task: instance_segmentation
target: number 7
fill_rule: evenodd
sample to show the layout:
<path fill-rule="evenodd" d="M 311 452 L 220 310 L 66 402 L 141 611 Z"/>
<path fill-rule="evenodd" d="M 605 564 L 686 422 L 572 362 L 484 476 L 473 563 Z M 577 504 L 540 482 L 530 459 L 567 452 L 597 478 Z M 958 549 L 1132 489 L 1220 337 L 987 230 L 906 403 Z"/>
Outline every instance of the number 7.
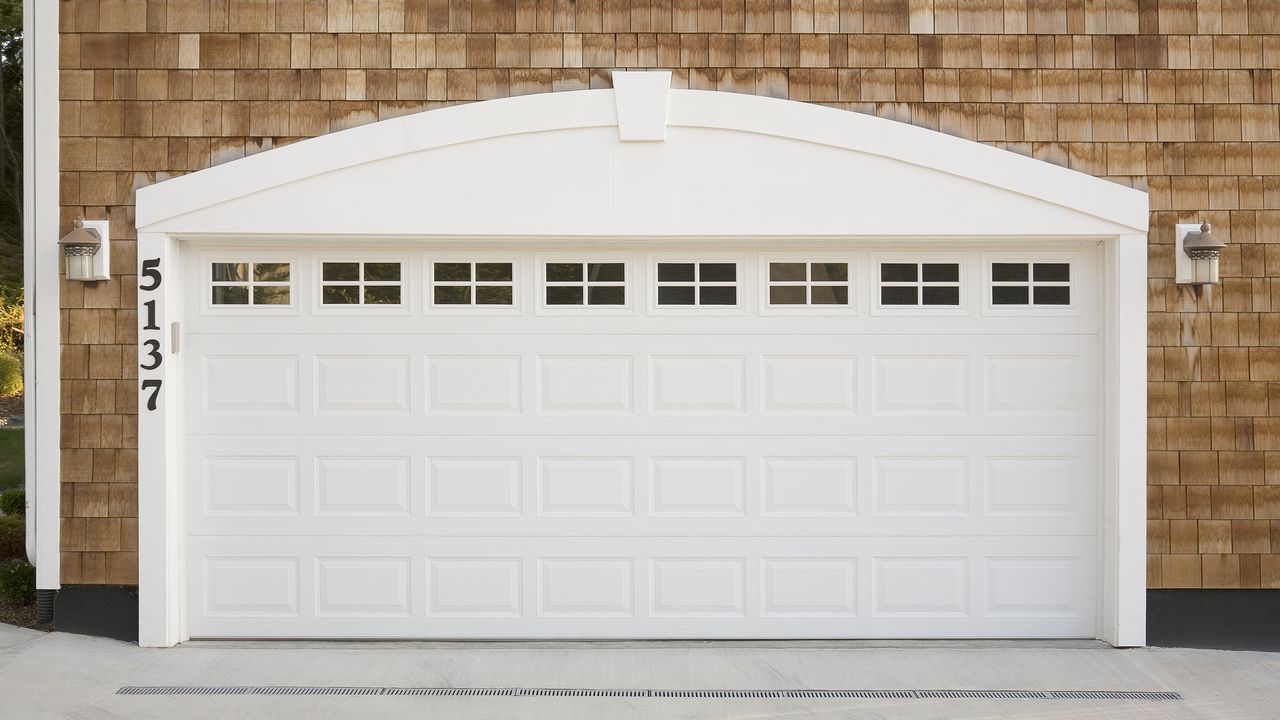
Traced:
<path fill-rule="evenodd" d="M 157 408 L 158 395 L 162 385 L 162 380 L 158 379 L 146 379 L 141 382 L 141 388 L 144 392 L 149 389 L 152 391 L 147 401 L 147 409 L 154 412 Z"/>

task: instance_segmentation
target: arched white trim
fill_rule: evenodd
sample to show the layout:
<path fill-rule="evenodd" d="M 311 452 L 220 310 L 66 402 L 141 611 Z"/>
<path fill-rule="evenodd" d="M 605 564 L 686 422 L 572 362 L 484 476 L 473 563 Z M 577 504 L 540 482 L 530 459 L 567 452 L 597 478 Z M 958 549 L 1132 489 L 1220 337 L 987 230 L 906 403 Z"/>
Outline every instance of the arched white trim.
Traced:
<path fill-rule="evenodd" d="M 1147 194 L 1002 150 L 883 119 L 794 102 L 723 93 L 666 89 L 669 73 L 615 77 L 615 89 L 557 93 L 490 101 L 407 116 L 312 139 L 141 189 L 137 194 L 138 274 L 153 281 L 139 301 L 155 303 L 151 324 L 139 313 L 139 337 L 172 357 L 183 311 L 173 278 L 181 277 L 184 237 L 307 238 L 414 238 L 483 236 L 517 240 L 625 238 L 930 239 L 934 240 L 1091 238 L 1105 245 L 1102 547 L 1103 561 L 1099 636 L 1115 645 L 1143 645 L 1145 638 L 1145 334 Z M 153 406 L 139 416 L 139 513 L 140 645 L 165 646 L 184 640 L 179 463 L 182 376 L 171 361 L 142 374 Z M 152 351 L 139 349 L 140 366 L 154 366 Z"/>
<path fill-rule="evenodd" d="M 284 233 L 452 235 L 860 235 L 1106 235 L 1147 230 L 1147 196 L 1143 192 L 1003 150 L 894 121 L 809 104 L 738 94 L 690 90 L 653 91 L 654 83 L 623 83 L 618 89 L 552 93 L 487 101 L 405 116 L 307 140 L 141 189 L 137 196 L 138 230 L 180 233 Z M 665 114 L 666 132 L 651 126 Z M 658 78 L 667 73 L 628 73 Z M 631 115 L 619 124 L 619 108 Z"/>

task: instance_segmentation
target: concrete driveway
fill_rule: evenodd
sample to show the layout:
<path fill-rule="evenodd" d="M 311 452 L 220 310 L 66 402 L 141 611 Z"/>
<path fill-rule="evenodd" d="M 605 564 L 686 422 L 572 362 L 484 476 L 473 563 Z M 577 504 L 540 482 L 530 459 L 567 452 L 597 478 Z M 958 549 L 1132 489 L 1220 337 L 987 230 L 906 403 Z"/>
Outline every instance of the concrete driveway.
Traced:
<path fill-rule="evenodd" d="M 534 718 L 612 720 L 623 718 L 1207 718 L 1280 718 L 1280 654 L 1167 649 L 1115 650 L 1098 643 L 774 643 L 193 643 L 169 650 L 151 650 L 104 639 L 0 626 L 0 718 L 308 718 Z M 1178 691 L 1184 698 L 1176 701 L 784 698 L 431 697 L 377 696 L 117 696 L 121 686 L 170 686 L 174 685 L 719 689 L 877 689 L 1100 690 Z"/>

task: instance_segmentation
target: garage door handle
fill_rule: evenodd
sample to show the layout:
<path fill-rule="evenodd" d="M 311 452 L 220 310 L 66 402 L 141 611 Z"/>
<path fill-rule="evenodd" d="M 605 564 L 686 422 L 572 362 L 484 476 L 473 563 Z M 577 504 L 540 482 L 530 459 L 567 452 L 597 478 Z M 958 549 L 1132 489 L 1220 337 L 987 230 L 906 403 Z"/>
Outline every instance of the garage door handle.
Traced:
<path fill-rule="evenodd" d="M 175 354 L 179 352 L 181 333 L 180 322 L 171 322 L 171 352 Z"/>

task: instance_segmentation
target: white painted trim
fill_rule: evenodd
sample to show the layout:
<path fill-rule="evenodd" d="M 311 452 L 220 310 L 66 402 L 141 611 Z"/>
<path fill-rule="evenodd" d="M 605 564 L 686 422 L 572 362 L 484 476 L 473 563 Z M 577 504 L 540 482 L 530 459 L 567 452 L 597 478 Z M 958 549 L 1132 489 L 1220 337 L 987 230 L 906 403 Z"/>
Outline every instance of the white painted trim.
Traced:
<path fill-rule="evenodd" d="M 185 268 L 181 266 L 178 241 L 161 234 L 139 233 L 137 254 L 139 285 L 138 302 L 139 365 L 151 363 L 144 342 L 158 340 L 164 362 L 154 370 L 139 370 L 138 426 L 139 540 L 139 645 L 146 647 L 168 647 L 186 639 L 182 615 L 184 595 L 184 536 L 182 530 L 182 484 L 178 481 L 181 470 L 181 414 L 178 407 L 182 379 L 177 355 L 174 351 L 175 334 L 171 325 L 183 318 L 181 286 Z M 142 267 L 149 260 L 159 260 L 161 286 L 152 292 L 141 289 L 149 283 Z M 156 395 L 155 411 L 147 409 L 151 391 L 140 383 L 157 380 L 163 383 Z M 148 329 L 149 316 L 143 302 L 155 300 L 154 329 Z"/>
<path fill-rule="evenodd" d="M 619 137 L 622 142 L 643 141 L 662 141 L 666 139 L 671 71 L 631 72 L 613 71 L 612 76 L 618 119 Z"/>
<path fill-rule="evenodd" d="M 24 70 L 24 210 L 25 344 L 25 471 L 28 507 L 27 554 L 37 569 L 36 586 L 40 589 L 60 588 L 60 373 L 61 357 L 59 271 L 62 256 L 56 243 L 59 238 L 59 128 L 58 3 L 25 0 L 23 9 L 26 44 Z"/>
<path fill-rule="evenodd" d="M 1141 645 L 1145 639 L 1145 323 L 1147 194 L 1051 165 L 929 131 L 871 117 L 803 104 L 723 93 L 676 90 L 670 92 L 672 126 L 731 131 L 725 136 L 783 137 L 810 151 L 815 145 L 876 155 L 1003 189 L 1013 203 L 1035 198 L 1046 211 L 1078 224 L 1049 227 L 1018 239 L 1057 244 L 1066 239 L 1099 241 L 1105 244 L 1104 376 L 1102 541 L 1103 553 L 1098 636 L 1115 645 Z M 300 180 L 432 148 L 509 135 L 530 135 L 512 142 L 536 144 L 564 130 L 617 126 L 613 91 L 579 91 L 491 101 L 399 118 L 313 139 L 179 178 L 138 191 L 139 259 L 160 258 L 170 280 L 162 314 L 164 324 L 183 318 L 172 280 L 185 276 L 180 254 L 184 238 L 215 237 L 254 240 L 261 246 L 313 240 L 439 240 L 447 233 L 424 230 L 418 207 L 403 208 L 416 231 L 398 232 L 374 228 L 361 238 L 339 228 L 316 234 L 287 231 L 237 232 L 206 223 L 227 215 L 236 201 Z M 140 416 L 140 643 L 167 646 L 185 640 L 184 557 L 180 495 L 181 418 L 179 366 L 169 360 L 155 376 L 165 382 L 158 411 Z M 890 240 L 894 233 L 850 227 L 841 234 L 815 232 L 797 237 L 769 228 L 738 234 L 711 222 L 690 233 L 655 232 L 639 239 L 663 236 L 707 243 L 757 241 L 765 236 L 793 242 Z M 613 242 L 638 238 L 633 226 L 617 220 L 612 233 L 573 237 L 590 243 L 588 251 L 571 254 L 574 261 L 608 257 Z M 478 229 L 455 235 L 461 251 L 468 240 L 495 235 L 514 243 L 546 242 L 546 236 L 535 231 L 494 232 L 481 224 L 487 219 L 477 212 L 469 221 Z M 609 209 L 615 219 L 651 215 L 651 195 L 646 192 L 618 193 Z M 922 232 L 911 239 L 955 243 L 996 241 L 1002 233 L 998 223 L 990 236 L 959 228 L 950 236 Z M 616 144 L 615 161 L 635 151 L 656 151 L 645 160 L 661 167 L 667 143 Z M 803 194 L 795 194 L 769 210 L 785 221 L 804 222 Z M 643 301 L 634 294 L 649 270 L 628 265 L 628 304 L 617 312 L 633 314 Z M 467 158 L 466 148 L 451 148 L 459 167 L 486 167 L 491 149 L 480 148 L 480 158 Z M 274 209 L 273 217 L 305 221 L 306 207 Z M 579 203 L 585 187 L 556 187 L 556 192 Z M 565 253 L 548 251 L 527 272 L 539 275 L 542 261 Z M 704 211 L 717 221 L 725 209 L 711 205 Z M 540 307 L 538 315 L 569 314 Z M 581 186 L 594 181 L 585 174 L 575 180 Z M 544 213 L 569 212 L 566 208 L 550 207 Z M 886 244 L 884 254 L 902 249 Z M 217 206 L 218 214 L 197 213 Z"/>
<path fill-rule="evenodd" d="M 1118 647 L 1146 645 L 1146 513 L 1147 479 L 1146 475 L 1147 359 L 1146 332 L 1147 238 L 1145 234 L 1127 234 L 1108 241 L 1105 254 L 1104 379 L 1103 457 L 1104 461 L 1103 544 L 1103 598 L 1101 638 Z"/>

